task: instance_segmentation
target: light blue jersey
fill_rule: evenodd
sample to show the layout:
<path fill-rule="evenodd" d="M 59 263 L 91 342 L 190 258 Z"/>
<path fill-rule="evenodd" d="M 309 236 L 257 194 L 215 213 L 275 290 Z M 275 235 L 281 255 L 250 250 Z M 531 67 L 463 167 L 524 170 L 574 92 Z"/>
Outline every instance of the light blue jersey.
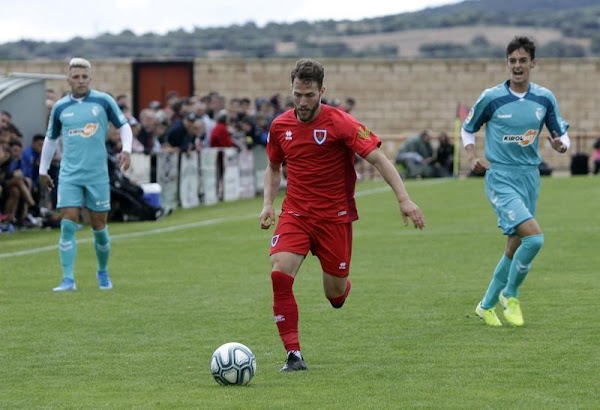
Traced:
<path fill-rule="evenodd" d="M 128 122 L 114 99 L 105 93 L 92 89 L 81 100 L 75 99 L 70 95 L 64 97 L 56 102 L 51 112 L 46 137 L 52 139 L 63 138 L 63 150 L 59 178 L 61 182 L 78 185 L 101 184 L 109 182 L 107 162 L 107 153 L 105 143 L 109 122 L 119 129 Z"/>
<path fill-rule="evenodd" d="M 552 137 L 555 130 L 560 137 L 567 131 L 569 124 L 562 119 L 554 96 L 551 91 L 534 83 L 530 83 L 529 89 L 522 99 L 509 92 L 509 80 L 483 92 L 471 110 L 463 125 L 464 130 L 473 134 L 477 132 L 485 122 L 485 157 L 492 164 L 514 166 L 537 167 L 542 161 L 538 151 L 539 137 L 544 124 Z"/>

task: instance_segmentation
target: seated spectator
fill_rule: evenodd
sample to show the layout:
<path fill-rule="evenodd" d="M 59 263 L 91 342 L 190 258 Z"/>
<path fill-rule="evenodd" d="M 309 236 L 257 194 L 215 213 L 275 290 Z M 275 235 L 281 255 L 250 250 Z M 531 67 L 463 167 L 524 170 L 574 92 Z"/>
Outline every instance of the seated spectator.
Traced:
<path fill-rule="evenodd" d="M 355 98 L 349 97 L 347 98 L 346 98 L 344 103 L 339 107 L 344 111 L 349 114 L 353 111 L 356 104 Z"/>
<path fill-rule="evenodd" d="M 32 137 L 32 144 L 23 151 L 21 158 L 21 168 L 25 177 L 31 182 L 31 191 L 37 205 L 40 201 L 39 168 L 42 147 L 45 137 L 43 134 L 37 134 Z"/>
<path fill-rule="evenodd" d="M 437 176 L 444 177 L 449 177 L 453 175 L 454 159 L 454 146 L 451 142 L 448 136 L 445 132 L 441 132 L 438 136 L 439 145 L 436 150 L 435 163 Z"/>
<path fill-rule="evenodd" d="M 7 128 L 10 123 L 11 123 L 12 117 L 11 113 L 7 111 L 1 111 L 0 114 L 0 128 Z"/>
<path fill-rule="evenodd" d="M 600 172 L 600 138 L 595 141 L 593 148 L 594 150 L 592 155 L 592 159 L 594 166 L 594 175 L 598 175 Z"/>
<path fill-rule="evenodd" d="M 407 139 L 398 151 L 396 158 L 396 163 L 402 165 L 406 168 L 406 178 L 416 178 L 418 177 L 425 178 L 434 177 L 436 174 L 434 165 L 434 151 L 430 142 L 432 137 L 430 130 L 423 130 L 418 134 Z"/>
<path fill-rule="evenodd" d="M 3 204 L 3 212 L 6 216 L 7 220 L 15 225 L 27 227 L 32 225 L 32 222 L 27 219 L 30 207 L 36 205 L 31 192 L 31 182 L 25 177 L 21 168 L 21 164 L 22 144 L 17 139 L 10 142 L 10 151 L 2 150 L 0 161 L 0 180 L 2 188 Z"/>

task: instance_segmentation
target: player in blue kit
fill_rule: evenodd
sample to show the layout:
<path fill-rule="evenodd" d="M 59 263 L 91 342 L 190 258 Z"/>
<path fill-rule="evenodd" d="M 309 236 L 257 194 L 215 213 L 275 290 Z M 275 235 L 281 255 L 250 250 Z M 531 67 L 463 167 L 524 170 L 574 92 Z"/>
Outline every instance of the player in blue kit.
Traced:
<path fill-rule="evenodd" d="M 72 92 L 61 99 L 54 105 L 50 115 L 48 127 L 42 150 L 39 169 L 40 181 L 48 187 L 53 188 L 53 181 L 48 175 L 48 169 L 57 147 L 57 138 L 62 137 L 63 149 L 59 175 L 57 208 L 61 209 L 63 216 L 59 244 L 59 252 L 63 275 L 62 281 L 53 291 L 67 291 L 76 290 L 74 275 L 74 267 L 77 251 L 76 232 L 79 228 L 80 209 L 84 207 L 88 209 L 94 238 L 94 245 L 98 263 L 97 278 L 100 289 L 107 290 L 113 288 L 108 273 L 108 264 L 110 253 L 110 239 L 107 226 L 108 213 L 110 209 L 110 191 L 107 153 L 105 143 L 109 122 L 119 129 L 123 148 L 118 157 L 121 168 L 125 170 L 129 168 L 132 143 L 132 130 L 116 102 L 110 95 L 90 88 L 91 78 L 91 64 L 86 59 L 74 58 L 70 61 L 67 80 Z"/>
<path fill-rule="evenodd" d="M 509 80 L 483 92 L 464 121 L 461 134 L 472 170 L 477 173 L 485 173 L 485 192 L 498 218 L 498 225 L 507 239 L 505 251 L 496 268 L 485 295 L 476 308 L 476 313 L 488 326 L 502 326 L 494 310 L 496 304 L 500 301 L 505 319 L 514 326 L 523 326 L 524 321 L 519 302 L 519 288 L 529 271 L 533 260 L 543 245 L 544 237 L 541 229 L 535 218 L 536 206 L 540 188 L 540 176 L 538 168 L 541 158 L 538 149 L 539 138 L 544 125 L 551 133 L 547 138 L 553 149 L 560 153 L 565 153 L 569 147 L 570 142 L 567 130 L 569 126 L 561 117 L 556 100 L 551 91 L 530 81 L 530 73 L 536 64 L 534 43 L 528 37 L 515 37 L 506 48 L 507 66 L 511 76 Z M 481 127 L 485 124 L 485 159 L 478 158 L 475 148 L 475 134 Z"/>

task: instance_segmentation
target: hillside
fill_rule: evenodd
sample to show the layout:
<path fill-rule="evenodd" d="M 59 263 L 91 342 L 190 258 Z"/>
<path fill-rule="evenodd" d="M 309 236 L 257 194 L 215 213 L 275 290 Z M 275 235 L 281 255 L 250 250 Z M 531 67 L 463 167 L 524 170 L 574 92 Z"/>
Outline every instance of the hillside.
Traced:
<path fill-rule="evenodd" d="M 483 26 L 462 26 L 448 28 L 408 30 L 385 33 L 330 37 L 311 38 L 315 43 L 344 42 L 353 52 L 357 52 L 382 45 L 394 47 L 397 51 L 397 57 L 404 58 L 412 58 L 421 57 L 423 47 L 428 44 L 452 44 L 467 47 L 478 41 L 484 39 L 488 46 L 489 50 L 499 50 L 502 54 L 507 42 L 516 35 L 527 35 L 534 39 L 543 52 L 545 46 L 558 42 L 589 50 L 591 45 L 591 38 L 575 38 L 565 37 L 559 30 L 529 27 Z"/>
<path fill-rule="evenodd" d="M 516 34 L 529 34 L 539 43 L 541 55 L 548 57 L 575 57 L 600 56 L 600 2 L 593 0 L 469 0 L 456 4 L 426 9 L 418 12 L 399 14 L 357 21 L 341 20 L 325 20 L 312 23 L 301 21 L 288 24 L 269 23 L 264 28 L 252 23 L 227 27 L 195 29 L 190 32 L 180 29 L 161 35 L 150 33 L 138 36 L 128 29 L 117 35 L 107 33 L 92 39 L 74 38 L 65 42 L 51 42 L 19 41 L 0 45 L 0 59 L 13 60 L 42 58 L 63 59 L 75 55 L 85 55 L 91 58 L 193 58 L 197 57 L 220 58 L 283 58 L 306 56 L 339 58 L 455 58 L 502 57 L 505 43 Z"/>

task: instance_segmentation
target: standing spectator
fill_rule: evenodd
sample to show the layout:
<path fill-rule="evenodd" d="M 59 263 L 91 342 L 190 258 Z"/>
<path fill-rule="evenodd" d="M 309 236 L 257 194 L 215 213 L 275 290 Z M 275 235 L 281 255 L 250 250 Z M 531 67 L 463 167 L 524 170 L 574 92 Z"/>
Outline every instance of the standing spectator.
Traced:
<path fill-rule="evenodd" d="M 80 208 L 85 206 L 89 212 L 98 266 L 97 277 L 99 288 L 105 290 L 113 288 L 108 272 L 108 266 L 111 244 L 107 224 L 108 211 L 110 210 L 110 194 L 107 153 L 105 143 L 109 123 L 119 129 L 123 147 L 122 151 L 118 154 L 119 164 L 124 170 L 129 169 L 132 140 L 132 130 L 125 117 L 115 101 L 110 95 L 90 88 L 91 78 L 91 64 L 83 58 L 72 58 L 69 64 L 67 81 L 72 91 L 56 103 L 51 113 L 46 136 L 42 150 L 39 170 L 40 182 L 44 185 L 53 187 L 53 181 L 47 173 L 56 148 L 58 138 L 63 136 L 63 154 L 60 166 L 57 207 L 61 209 L 63 214 L 59 245 L 59 252 L 63 275 L 62 281 L 53 291 L 71 291 L 76 289 L 74 274 L 75 259 L 77 250 L 76 232 L 79 228 Z"/>
<path fill-rule="evenodd" d="M 233 139 L 232 133 L 229 128 L 228 121 L 229 116 L 226 110 L 221 110 L 216 117 L 216 125 L 213 129 L 210 135 L 210 147 L 237 147 Z"/>
<path fill-rule="evenodd" d="M 139 132 L 136 137 L 143 147 L 144 154 L 148 155 L 160 152 L 161 148 L 157 133 L 157 129 L 158 121 L 156 112 L 149 108 L 145 108 L 140 113 L 140 124 L 141 126 Z"/>
<path fill-rule="evenodd" d="M 523 326 L 524 322 L 519 299 L 519 288 L 527 276 L 532 262 L 544 243 L 544 236 L 535 216 L 540 187 L 540 175 L 538 167 L 541 162 L 538 146 L 540 132 L 544 124 L 552 135 L 547 137 L 553 149 L 560 153 L 566 153 L 570 143 L 567 131 L 569 125 L 561 117 L 555 97 L 550 90 L 530 81 L 530 75 L 536 64 L 534 43 L 528 37 L 515 37 L 508 45 L 506 51 L 507 68 L 510 74 L 509 80 L 483 92 L 464 121 L 461 134 L 471 168 L 475 172 L 485 172 L 485 192 L 497 216 L 498 226 L 507 237 L 505 251 L 497 265 L 485 294 L 475 309 L 476 314 L 489 326 L 502 326 L 495 312 L 495 306 L 500 300 L 505 318 L 512 326 Z M 475 147 L 475 134 L 485 124 L 485 159 L 478 158 Z"/>
<path fill-rule="evenodd" d="M 209 138 L 206 132 L 206 127 L 205 123 L 203 119 L 199 117 L 197 117 L 193 125 L 194 144 L 197 152 L 201 152 L 203 148 L 208 146 Z"/>
<path fill-rule="evenodd" d="M 268 118 L 265 113 L 260 112 L 256 114 L 255 121 L 256 126 L 255 133 L 255 143 L 266 147 L 268 137 L 269 127 L 270 126 Z"/>
<path fill-rule="evenodd" d="M 320 260 L 325 296 L 334 308 L 341 308 L 351 289 L 349 276 L 352 245 L 352 224 L 358 217 L 354 196 L 356 177 L 354 169 L 354 154 L 358 153 L 376 168 L 393 190 L 400 207 L 400 213 L 406 225 L 410 217 L 417 229 L 425 226 L 424 216 L 410 198 L 396 169 L 379 148 L 381 140 L 351 116 L 336 108 L 322 104 L 324 69 L 319 62 L 309 59 L 300 59 L 291 73 L 292 93 L 295 108 L 285 112 L 273 121 L 267 146 L 268 163 L 264 178 L 264 200 L 260 218 L 260 228 L 266 229 L 275 224 L 274 200 L 279 189 L 282 175 L 282 162 L 286 163 L 288 183 L 280 217 L 271 242 L 273 310 L 280 337 L 287 352 L 287 360 L 281 371 L 287 372 L 307 369 L 300 350 L 298 323 L 298 308 L 293 291 L 294 280 L 307 254 L 310 250 Z"/>
<path fill-rule="evenodd" d="M 171 123 L 171 127 L 166 132 L 165 138 L 166 142 L 166 146 L 163 146 L 163 149 L 169 152 L 186 152 L 193 149 L 194 137 L 193 125 L 198 116 L 193 112 L 188 112 L 182 119 L 178 119 Z"/>

